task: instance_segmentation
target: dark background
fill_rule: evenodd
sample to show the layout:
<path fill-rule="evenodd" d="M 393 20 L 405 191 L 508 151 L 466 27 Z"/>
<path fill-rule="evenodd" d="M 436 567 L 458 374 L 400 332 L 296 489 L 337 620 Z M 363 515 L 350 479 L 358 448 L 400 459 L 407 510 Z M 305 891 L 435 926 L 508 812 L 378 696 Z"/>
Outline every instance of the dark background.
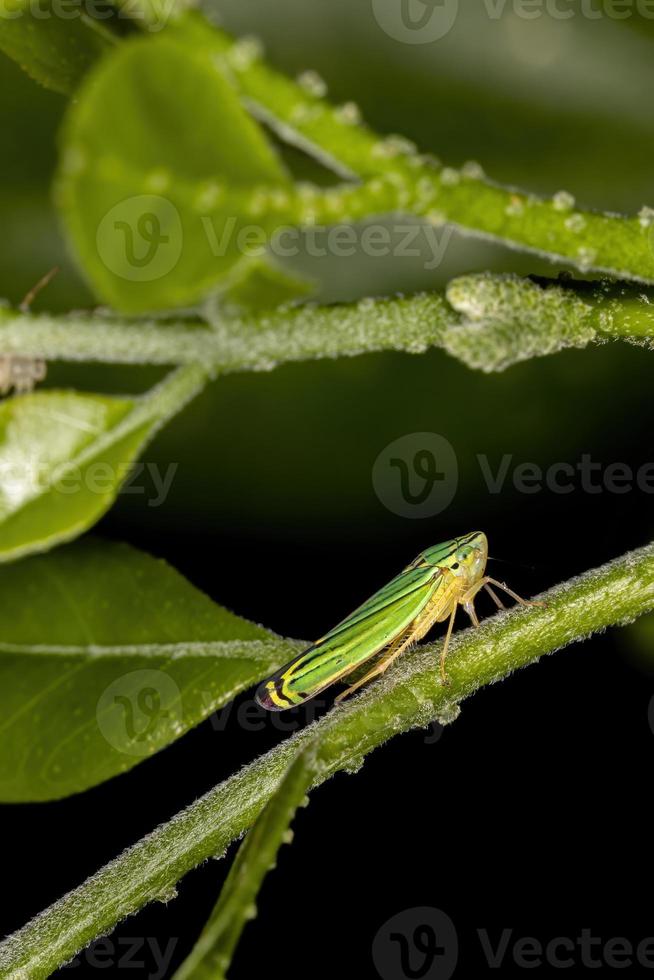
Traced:
<path fill-rule="evenodd" d="M 484 453 L 495 470 L 506 452 L 518 463 L 577 463 L 585 453 L 604 466 L 621 461 L 635 468 L 654 459 L 651 352 L 618 344 L 529 362 L 500 375 L 474 374 L 438 350 L 419 357 L 385 354 L 345 361 L 283 367 L 267 375 L 233 376 L 213 385 L 148 447 L 145 461 L 178 467 L 170 495 L 161 508 L 124 495 L 97 531 L 164 557 L 217 602 L 282 634 L 310 638 L 320 634 L 428 545 L 478 527 L 489 534 L 492 553 L 513 563 L 493 570 L 527 596 L 652 539 L 652 496 L 641 491 L 519 494 L 509 482 L 501 494 L 488 493 L 475 458 Z M 651 755 L 654 737 L 648 721 L 654 670 L 648 630 L 641 626 L 608 633 L 545 660 L 465 702 L 460 719 L 436 739 L 432 731 L 405 734 L 375 753 L 356 776 L 340 775 L 314 793 L 260 898 L 258 919 L 247 927 L 232 970 L 234 980 L 260 975 L 376 977 L 372 941 L 392 915 L 424 905 L 444 911 L 459 932 L 459 969 L 487 973 L 476 929 L 487 929 L 494 944 L 504 928 L 521 937 L 576 939 L 585 927 L 604 941 L 624 936 L 634 944 L 654 933 L 647 895 L 651 889 Z M 270 60 L 290 72 L 317 67 L 336 101 L 354 98 L 377 129 L 402 132 L 453 165 L 477 158 L 494 178 L 550 193 L 566 187 L 586 205 L 634 211 L 652 198 L 651 21 L 588 20 L 579 13 L 571 20 L 489 20 L 478 4 L 464 4 L 451 35 L 431 46 L 402 46 L 381 32 L 366 1 L 221 2 L 226 27 L 263 36 Z M 135 770 L 77 797 L 52 804 L 4 807 L 0 814 L 6 853 L 0 932 L 10 932 L 158 824 L 286 735 L 271 716 L 255 732 L 241 723 L 238 708 L 252 697 L 248 692 L 218 725 L 211 720 Z M 39 301 L 41 308 L 66 309 L 93 301 L 65 254 L 49 197 L 54 138 L 66 101 L 39 89 L 5 60 L 0 63 L 0 122 L 3 132 L 1 292 L 15 303 L 47 268 L 63 260 L 63 272 Z M 540 261 L 463 238 L 452 240 L 442 267 L 428 272 L 420 259 L 332 260 L 311 266 L 325 300 L 440 286 L 457 273 L 485 268 L 556 274 Z M 443 434 L 455 451 L 460 479 L 454 501 L 441 513 L 419 520 L 395 515 L 376 496 L 371 476 L 374 459 L 392 440 L 420 431 Z M 218 893 L 228 862 L 210 862 L 182 881 L 176 901 L 151 906 L 116 930 L 104 974 L 117 971 L 131 939 L 175 943 L 174 966 L 188 952 Z M 145 390 L 160 373 L 132 368 L 93 369 L 52 366 L 48 383 L 114 392 Z M 139 976 L 157 972 L 149 948 L 133 954 Z M 73 976 L 95 976 L 99 969 L 85 953 Z M 410 937 L 422 916 L 409 913 L 398 928 Z M 501 974 L 520 973 L 508 951 Z"/>

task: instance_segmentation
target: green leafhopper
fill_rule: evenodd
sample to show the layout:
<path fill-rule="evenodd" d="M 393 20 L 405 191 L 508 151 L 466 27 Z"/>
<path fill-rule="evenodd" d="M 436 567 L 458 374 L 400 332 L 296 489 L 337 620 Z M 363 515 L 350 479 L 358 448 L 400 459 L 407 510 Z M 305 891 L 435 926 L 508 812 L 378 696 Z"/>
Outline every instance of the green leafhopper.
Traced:
<path fill-rule="evenodd" d="M 338 697 L 338 701 L 385 671 L 398 656 L 425 636 L 434 624 L 449 620 L 440 660 L 441 679 L 446 684 L 445 661 L 458 605 L 462 606 L 476 627 L 479 623 L 474 607 L 474 598 L 481 588 L 486 588 L 498 608 L 505 608 L 491 586 L 501 589 L 522 605 L 543 605 L 524 600 L 504 584 L 484 574 L 488 557 L 488 542 L 484 532 L 473 532 L 429 548 L 419 554 L 411 564 L 345 619 L 261 684 L 256 695 L 257 702 L 267 710 L 279 711 L 301 704 L 348 675 L 377 654 L 382 654 L 371 669 Z"/>

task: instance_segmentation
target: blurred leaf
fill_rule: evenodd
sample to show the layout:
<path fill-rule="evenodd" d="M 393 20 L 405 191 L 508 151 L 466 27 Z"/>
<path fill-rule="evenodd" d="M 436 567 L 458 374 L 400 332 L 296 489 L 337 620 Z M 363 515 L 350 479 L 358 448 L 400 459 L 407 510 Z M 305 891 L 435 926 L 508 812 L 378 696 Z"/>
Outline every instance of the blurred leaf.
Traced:
<path fill-rule="evenodd" d="M 81 78 L 100 55 L 110 48 L 114 40 L 108 28 L 84 13 L 82 2 L 71 0 L 66 4 L 66 15 L 62 16 L 60 3 L 55 10 L 51 0 L 34 5 L 30 0 L 0 0 L 0 49 L 19 64 L 32 78 L 46 87 L 62 94 L 72 94 Z"/>
<path fill-rule="evenodd" d="M 61 542 L 76 537 L 96 522 L 112 503 L 139 453 L 158 428 L 204 385 L 204 372 L 198 367 L 191 366 L 173 373 L 144 396 L 132 399 L 61 391 L 41 391 L 8 399 L 0 404 L 0 561 L 9 561 L 30 553 L 46 550 Z"/>
<path fill-rule="evenodd" d="M 51 198 L 50 185 L 57 161 L 56 137 L 67 102 L 60 94 L 36 84 L 15 62 L 0 52 L 0 127 L 2 147 L 2 181 L 0 187 L 3 244 L 0 250 L 0 295 L 16 305 L 43 275 L 56 264 L 61 270 L 48 289 L 37 298 L 34 307 L 56 311 L 89 308 L 95 299 L 81 280 L 62 235 L 62 230 Z"/>
<path fill-rule="evenodd" d="M 235 315 L 253 314 L 268 311 L 314 292 L 314 284 L 306 279 L 301 279 L 276 263 L 267 259 L 254 257 L 238 263 L 225 286 L 211 298 L 205 311 L 211 323 L 215 319 L 224 319 L 224 312 L 228 310 Z"/>
<path fill-rule="evenodd" d="M 166 564 L 125 545 L 89 540 L 0 570 L 0 618 L 3 624 L 0 645 L 0 798 L 4 801 L 43 800 L 63 797 L 99 783 L 134 766 L 174 740 L 280 663 L 289 652 L 288 643 L 216 606 Z"/>
<path fill-rule="evenodd" d="M 239 233 L 254 222 L 263 235 L 273 219 L 266 213 L 256 214 L 256 187 L 287 188 L 288 177 L 267 139 L 242 108 L 235 93 L 215 63 L 210 46 L 202 47 L 195 35 L 185 42 L 164 37 L 133 40 L 120 46 L 92 73 L 71 109 L 65 126 L 58 186 L 58 201 L 82 266 L 100 296 L 120 309 L 137 312 L 191 303 L 221 282 L 245 255 Z"/>
<path fill-rule="evenodd" d="M 256 915 L 255 899 L 269 870 L 275 867 L 276 856 L 282 844 L 291 842 L 293 833 L 289 828 L 297 810 L 303 803 L 318 771 L 314 744 L 310 743 L 289 766 L 277 790 L 265 807 L 239 849 L 216 905 L 192 952 L 174 975 L 174 980 L 224 980 L 242 932 L 248 921 Z"/>

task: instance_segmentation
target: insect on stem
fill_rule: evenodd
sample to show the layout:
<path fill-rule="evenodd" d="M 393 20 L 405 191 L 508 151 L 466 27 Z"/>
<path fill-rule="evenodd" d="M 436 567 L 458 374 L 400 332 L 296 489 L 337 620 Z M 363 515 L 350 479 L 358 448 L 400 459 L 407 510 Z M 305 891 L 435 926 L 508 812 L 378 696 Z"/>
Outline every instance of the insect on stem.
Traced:
<path fill-rule="evenodd" d="M 505 608 L 492 586 L 506 593 L 522 606 L 541 606 L 545 604 L 525 600 L 503 583 L 485 574 L 488 557 L 488 542 L 484 532 L 473 532 L 429 548 L 422 552 L 397 576 L 372 596 L 350 615 L 261 684 L 256 695 L 257 702 L 267 710 L 281 711 L 309 700 L 334 683 L 342 680 L 376 657 L 375 664 L 335 699 L 338 702 L 385 672 L 393 661 L 427 634 L 434 624 L 449 620 L 440 658 L 441 681 L 448 684 L 445 663 L 458 607 L 463 606 L 475 627 L 480 625 L 474 606 L 474 598 L 482 587 L 486 589 L 499 609 Z"/>

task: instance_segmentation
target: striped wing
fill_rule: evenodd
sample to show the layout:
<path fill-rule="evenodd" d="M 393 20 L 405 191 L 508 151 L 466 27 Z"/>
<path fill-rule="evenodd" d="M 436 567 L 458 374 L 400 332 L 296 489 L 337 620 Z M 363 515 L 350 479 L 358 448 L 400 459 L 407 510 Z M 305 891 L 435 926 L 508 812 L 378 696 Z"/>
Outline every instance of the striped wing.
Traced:
<path fill-rule="evenodd" d="M 284 710 L 311 698 L 385 648 L 412 622 L 444 582 L 442 571 L 432 566 L 416 567 L 412 565 L 377 592 L 344 620 L 260 685 L 256 697 L 259 704 L 270 710 Z"/>

